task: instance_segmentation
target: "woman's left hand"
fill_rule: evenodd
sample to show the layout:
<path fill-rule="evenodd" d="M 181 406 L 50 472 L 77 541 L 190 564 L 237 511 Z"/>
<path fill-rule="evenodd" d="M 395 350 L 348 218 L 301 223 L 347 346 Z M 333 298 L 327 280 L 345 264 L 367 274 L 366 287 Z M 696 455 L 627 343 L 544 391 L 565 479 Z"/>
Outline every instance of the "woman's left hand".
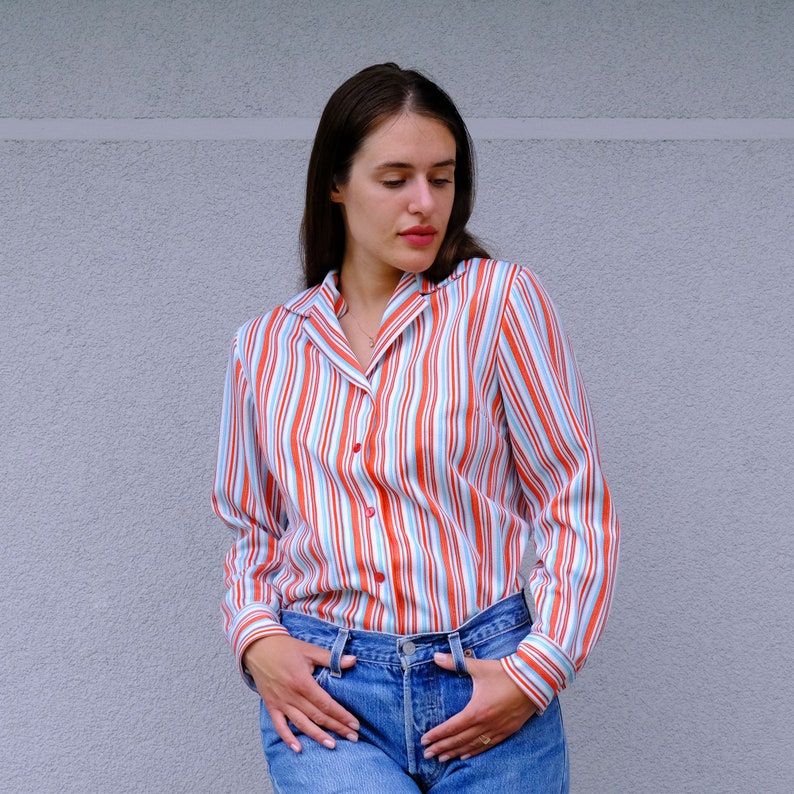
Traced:
<path fill-rule="evenodd" d="M 456 758 L 468 758 L 486 751 L 516 732 L 536 711 L 537 707 L 518 687 L 509 677 L 498 660 L 466 659 L 466 665 L 473 682 L 473 691 L 471 699 L 464 709 L 446 721 L 427 732 L 420 740 L 425 747 L 424 758 L 436 757 L 442 762 Z M 434 658 L 436 665 L 453 672 L 455 668 L 452 654 L 438 654 Z"/>

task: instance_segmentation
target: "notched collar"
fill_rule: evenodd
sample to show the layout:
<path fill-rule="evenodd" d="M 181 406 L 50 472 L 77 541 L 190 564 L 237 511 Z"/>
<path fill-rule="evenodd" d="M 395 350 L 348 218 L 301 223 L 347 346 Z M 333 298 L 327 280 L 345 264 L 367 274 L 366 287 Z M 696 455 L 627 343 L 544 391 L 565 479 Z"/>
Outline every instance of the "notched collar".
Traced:
<path fill-rule="evenodd" d="M 446 278 L 439 282 L 434 282 L 430 280 L 423 274 L 418 274 L 417 279 L 419 291 L 421 295 L 428 295 L 444 288 L 464 275 L 471 264 L 475 260 L 464 260 L 459 262 L 450 274 Z"/>
<path fill-rule="evenodd" d="M 320 284 L 305 290 L 283 304 L 284 310 L 306 317 L 311 315 L 318 302 L 324 303 L 326 307 L 331 307 L 336 314 L 341 306 L 340 301 L 342 300 L 337 288 L 338 278 L 338 270 L 331 270 Z M 417 291 L 421 295 L 428 295 L 444 288 L 463 276 L 475 260 L 462 260 L 446 278 L 439 282 L 434 282 L 428 279 L 423 273 L 413 275 Z M 410 293 L 407 282 L 410 278 L 410 274 L 405 274 L 399 283 L 395 291 L 395 296 L 399 293 L 403 295 Z"/>

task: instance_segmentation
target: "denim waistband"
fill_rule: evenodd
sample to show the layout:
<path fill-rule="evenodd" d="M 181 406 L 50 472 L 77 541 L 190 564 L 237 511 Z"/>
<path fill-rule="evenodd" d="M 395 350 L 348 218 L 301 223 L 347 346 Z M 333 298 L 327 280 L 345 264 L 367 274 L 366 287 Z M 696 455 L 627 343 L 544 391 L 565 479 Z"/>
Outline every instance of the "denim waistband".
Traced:
<path fill-rule="evenodd" d="M 354 655 L 361 661 L 400 666 L 404 668 L 432 661 L 435 652 L 452 653 L 459 674 L 465 674 L 464 657 L 471 654 L 477 645 L 525 625 L 529 632 L 530 618 L 523 593 L 518 593 L 499 601 L 471 618 L 453 631 L 407 635 L 400 635 L 345 628 L 317 618 L 288 611 L 282 612 L 282 623 L 292 636 L 332 650 L 332 675 L 340 674 L 338 661 L 342 653 Z"/>

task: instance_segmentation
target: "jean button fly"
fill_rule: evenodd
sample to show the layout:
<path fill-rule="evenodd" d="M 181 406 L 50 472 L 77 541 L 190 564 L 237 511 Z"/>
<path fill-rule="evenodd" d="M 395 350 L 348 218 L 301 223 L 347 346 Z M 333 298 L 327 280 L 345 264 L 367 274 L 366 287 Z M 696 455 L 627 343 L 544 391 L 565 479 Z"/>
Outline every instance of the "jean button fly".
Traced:
<path fill-rule="evenodd" d="M 416 650 L 416 644 L 410 640 L 405 642 L 402 646 L 402 650 L 405 655 L 410 656 L 414 654 Z"/>

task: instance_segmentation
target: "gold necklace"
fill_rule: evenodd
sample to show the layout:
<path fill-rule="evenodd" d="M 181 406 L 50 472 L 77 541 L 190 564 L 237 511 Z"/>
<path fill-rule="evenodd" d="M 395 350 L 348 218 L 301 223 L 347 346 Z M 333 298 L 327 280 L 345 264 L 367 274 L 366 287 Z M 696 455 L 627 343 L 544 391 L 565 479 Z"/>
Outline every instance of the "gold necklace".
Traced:
<path fill-rule="evenodd" d="M 349 314 L 362 333 L 368 338 L 369 342 L 369 347 L 374 349 L 375 341 L 375 337 L 370 335 L 363 327 L 351 310 L 347 306 L 345 314 Z"/>

